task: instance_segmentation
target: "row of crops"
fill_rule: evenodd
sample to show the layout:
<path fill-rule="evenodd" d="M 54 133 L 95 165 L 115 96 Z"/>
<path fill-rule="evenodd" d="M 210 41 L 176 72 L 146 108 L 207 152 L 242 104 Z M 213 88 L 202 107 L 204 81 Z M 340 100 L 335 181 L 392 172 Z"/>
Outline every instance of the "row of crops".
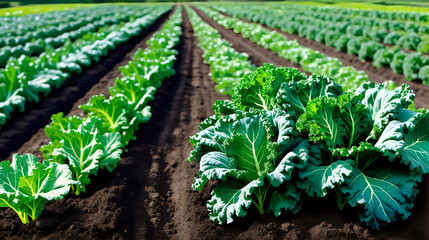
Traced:
<path fill-rule="evenodd" d="M 216 91 L 230 96 L 231 100 L 216 101 L 213 106 L 215 114 L 202 122 L 196 135 L 191 137 L 192 150 L 188 161 L 198 161 L 200 170 L 191 187 L 200 192 L 209 180 L 219 180 L 207 203 L 210 220 L 224 224 L 245 216 L 249 208 L 254 207 L 261 214 L 295 214 L 305 207 L 304 197 L 319 198 L 334 195 L 339 209 L 357 207 L 360 219 L 369 227 L 378 229 L 391 222 L 406 219 L 410 216 L 423 176 L 429 172 L 429 113 L 427 109 L 414 110 L 415 93 L 406 85 L 397 87 L 391 80 L 381 84 L 371 82 L 367 74 L 343 63 L 337 59 L 288 39 L 281 31 L 320 42 L 358 56 L 363 61 L 368 60 L 378 67 L 387 66 L 413 80 L 429 81 L 429 57 L 424 55 L 427 51 L 429 29 L 426 25 L 429 20 L 426 14 L 399 13 L 292 5 L 281 5 L 274 10 L 272 6 L 246 5 L 246 11 L 239 5 L 222 4 L 185 6 L 205 63 L 209 64 Z M 177 49 L 182 33 L 182 9 L 178 6 L 160 29 L 146 42 L 147 48 L 138 50 L 127 65 L 119 67 L 121 74 L 110 88 L 109 96 L 95 95 L 80 107 L 85 116 L 65 116 L 61 113 L 52 115 L 50 124 L 44 128 L 50 143 L 39 148 L 43 155 L 42 163 L 33 154 L 13 155 L 13 160 L 0 162 L 0 206 L 13 209 L 24 224 L 39 217 L 47 201 L 63 198 L 71 190 L 80 196 L 101 169 L 113 172 L 129 142 L 136 139 L 136 130 L 151 118 L 150 103 L 164 80 L 175 74 L 174 63 L 179 53 Z M 24 111 L 27 102 L 36 102 L 75 75 L 80 73 L 121 44 L 126 42 L 172 10 L 172 6 L 137 5 L 67 10 L 17 17 L 1 18 L 0 49 L 0 70 L 0 127 L 10 120 L 14 111 Z M 300 65 L 311 77 L 293 68 L 277 67 L 268 63 L 258 67 L 252 64 L 247 53 L 240 53 L 213 27 L 203 20 L 204 14 L 221 26 L 293 63 Z"/>
<path fill-rule="evenodd" d="M 89 24 L 84 26 L 88 32 L 84 34 L 79 33 L 80 37 L 73 41 L 76 32 L 72 31 L 64 34 L 68 36 L 58 36 L 65 45 L 59 46 L 41 46 L 43 52 L 38 56 L 31 57 L 22 54 L 18 59 L 11 57 L 4 68 L 0 69 L 0 84 L 8 87 L 0 89 L 0 127 L 4 125 L 14 111 L 24 111 L 26 102 L 39 102 L 41 94 L 45 96 L 51 92 L 53 87 L 58 88 L 74 74 L 79 74 L 83 68 L 91 66 L 94 63 L 99 62 L 100 57 L 107 56 L 110 50 L 114 49 L 120 44 L 128 41 L 130 38 L 139 34 L 143 28 L 150 26 L 160 15 L 169 9 L 164 7 L 160 8 L 148 7 L 129 8 L 123 9 L 127 13 L 120 17 L 123 20 L 119 20 L 113 17 L 114 21 L 107 20 L 102 22 L 102 27 L 97 27 L 99 23 L 93 25 Z"/>
<path fill-rule="evenodd" d="M 134 58 L 129 64 L 120 68 L 123 78 L 117 78 L 114 85 L 110 89 L 110 97 L 99 95 L 93 96 L 87 104 L 79 106 L 87 113 L 87 117 L 72 116 L 64 117 L 61 112 L 52 116 L 52 122 L 44 129 L 51 142 L 47 145 L 42 146 L 40 150 L 43 154 L 44 159 L 42 163 L 34 156 L 30 154 L 20 156 L 15 153 L 12 162 L 4 161 L 0 163 L 0 176 L 1 180 L 0 191 L 1 207 L 8 207 L 13 209 L 24 223 L 29 222 L 29 217 L 34 220 L 39 216 L 47 201 L 63 198 L 72 189 L 78 195 L 85 192 L 87 186 L 90 182 L 90 176 L 96 176 L 100 168 L 112 172 L 120 160 L 121 154 L 128 144 L 130 140 L 135 139 L 134 132 L 138 129 L 139 125 L 148 121 L 151 116 L 149 101 L 154 99 L 154 95 L 164 79 L 174 74 L 173 64 L 178 53 L 174 48 L 180 41 L 182 17 L 180 11 L 176 11 L 160 30 L 149 39 L 146 43 L 148 47 L 135 53 Z M 152 9 L 151 14 L 155 19 L 172 7 L 157 7 Z"/>
<path fill-rule="evenodd" d="M 349 15 L 347 11 L 337 11 L 326 8 L 308 8 L 300 6 L 287 5 L 274 10 L 270 7 L 259 6 L 249 6 L 246 11 L 242 11 L 240 6 L 225 5 L 213 7 L 235 17 L 263 24 L 270 27 L 278 29 L 291 34 L 297 34 L 301 37 L 320 42 L 352 55 L 358 55 L 361 61 L 373 60 L 373 65 L 377 67 L 387 66 L 397 73 L 404 74 L 408 80 L 421 80 L 425 85 L 429 85 L 429 57 L 420 53 L 429 53 L 429 37 L 427 24 L 412 20 L 407 21 L 397 20 L 392 21 L 388 18 L 381 20 L 373 16 L 364 17 Z M 416 52 L 406 52 L 402 49 L 418 50 Z M 411 19 L 421 19 L 418 13 Z"/>
<path fill-rule="evenodd" d="M 258 24 L 244 22 L 236 18 L 230 18 L 208 8 L 201 7 L 205 13 L 225 28 L 234 30 L 234 32 L 239 33 L 245 38 L 249 39 L 259 45 L 274 52 L 279 56 L 299 65 L 306 71 L 312 74 L 324 74 L 338 80 L 347 89 L 355 89 L 361 83 L 369 81 L 368 77 L 365 72 L 356 70 L 350 66 L 346 67 L 337 59 L 329 57 L 317 51 L 302 46 L 295 41 L 290 41 L 283 35 L 275 31 L 271 31 Z"/>

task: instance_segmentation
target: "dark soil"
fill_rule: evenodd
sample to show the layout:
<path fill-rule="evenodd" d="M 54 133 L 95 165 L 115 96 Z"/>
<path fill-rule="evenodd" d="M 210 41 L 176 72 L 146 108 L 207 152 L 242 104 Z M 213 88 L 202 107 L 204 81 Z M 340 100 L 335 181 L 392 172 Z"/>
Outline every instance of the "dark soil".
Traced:
<path fill-rule="evenodd" d="M 294 34 L 285 33 L 278 29 L 267 27 L 269 26 L 261 25 L 272 31 L 276 31 L 284 35 L 290 40 L 296 40 L 301 46 L 310 48 L 319 51 L 327 56 L 336 58 L 340 60 L 344 66 L 351 66 L 358 70 L 363 70 L 368 76 L 371 81 L 381 83 L 387 80 L 393 80 L 399 85 L 408 84 L 415 93 L 416 95 L 415 106 L 418 108 L 424 107 L 425 108 L 429 108 L 429 98 L 427 97 L 429 94 L 429 86 L 425 86 L 419 81 L 408 81 L 404 75 L 393 72 L 390 68 L 386 67 L 378 68 L 374 67 L 372 61 L 361 62 L 357 55 L 349 55 L 346 53 L 340 51 L 333 47 L 330 47 L 316 41 L 307 39 Z M 222 15 L 229 16 L 226 13 L 220 12 Z M 239 19 L 245 22 L 250 22 L 243 19 Z"/>
<path fill-rule="evenodd" d="M 39 219 L 23 226 L 14 212 L 9 209 L 0 209 L 0 239 L 249 239 L 369 239 L 373 238 L 388 239 L 424 239 L 429 237 L 426 225 L 429 221 L 428 207 L 424 203 L 429 201 L 429 183 L 422 184 L 422 190 L 412 215 L 408 220 L 393 224 L 382 231 L 369 230 L 359 223 L 356 209 L 346 208 L 344 212 L 337 210 L 335 201 L 331 199 L 305 199 L 302 211 L 294 216 L 287 212 L 277 218 L 271 215 L 260 216 L 255 210 L 250 209 L 246 218 L 237 219 L 230 225 L 219 225 L 209 220 L 208 212 L 205 205 L 210 196 L 214 183 L 199 193 L 192 190 L 191 184 L 199 169 L 198 164 L 186 162 L 192 147 L 189 142 L 189 137 L 197 132 L 201 121 L 213 114 L 211 107 L 215 100 L 229 98 L 215 92 L 215 84 L 208 75 L 210 68 L 203 62 L 201 49 L 197 47 L 198 40 L 194 37 L 192 27 L 184 11 L 183 35 L 178 49 L 180 53 L 175 65 L 176 74 L 170 79 L 165 79 L 152 104 L 152 119 L 137 132 L 137 140 L 131 142 L 116 169 L 111 173 L 101 171 L 97 177 L 93 177 L 86 193 L 78 197 L 71 193 L 62 200 L 49 202 Z M 143 40 L 110 72 L 82 98 L 75 102 L 68 114 L 78 114 L 83 113 L 76 107 L 87 101 L 92 94 L 108 93 L 107 89 L 118 74 L 117 66 L 125 65 L 136 48 L 145 46 Z M 234 43 L 238 51 L 248 52 L 252 62 L 258 65 L 264 61 L 282 65 L 279 59 L 271 58 L 270 51 L 248 50 L 257 48 L 253 46 L 240 45 L 241 39 L 234 35 L 223 33 L 222 36 Z M 37 148 L 46 143 L 47 139 L 42 130 L 19 149 L 18 153 L 34 153 L 40 155 Z"/>

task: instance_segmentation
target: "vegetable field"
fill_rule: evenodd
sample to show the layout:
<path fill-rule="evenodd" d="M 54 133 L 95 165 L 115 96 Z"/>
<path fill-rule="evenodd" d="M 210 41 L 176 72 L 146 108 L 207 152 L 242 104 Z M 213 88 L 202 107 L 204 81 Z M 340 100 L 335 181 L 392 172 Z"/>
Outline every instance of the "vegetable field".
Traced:
<path fill-rule="evenodd" d="M 123 4 L 59 5 L 2 9 L 0 19 L 0 180 L 0 239 L 425 239 L 429 238 L 429 110 L 429 9 L 414 7 L 400 9 L 368 4 L 279 3 Z"/>

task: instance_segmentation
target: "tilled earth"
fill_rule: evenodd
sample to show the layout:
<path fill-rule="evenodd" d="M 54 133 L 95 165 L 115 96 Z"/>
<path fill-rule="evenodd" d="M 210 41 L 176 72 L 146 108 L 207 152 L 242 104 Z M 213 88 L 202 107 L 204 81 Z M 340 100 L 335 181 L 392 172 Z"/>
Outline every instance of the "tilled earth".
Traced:
<path fill-rule="evenodd" d="M 210 192 L 216 183 L 211 184 L 199 193 L 192 190 L 191 184 L 199 169 L 197 162 L 191 164 L 186 161 L 192 148 L 189 142 L 189 137 L 197 132 L 199 124 L 206 118 L 213 114 L 211 107 L 215 100 L 229 99 L 215 91 L 215 85 L 209 76 L 210 68 L 203 60 L 201 51 L 186 13 L 183 12 L 183 35 L 178 49 L 180 53 L 175 65 L 176 73 L 173 77 L 164 81 L 151 105 L 153 114 L 152 119 L 137 132 L 137 140 L 131 142 L 116 169 L 111 173 L 100 171 L 97 177 L 93 177 L 86 193 L 78 197 L 70 192 L 64 199 L 47 203 L 40 218 L 24 226 L 13 211 L 9 209 L 0 209 L 0 239 L 328 239 L 422 239 L 429 238 L 429 231 L 426 226 L 429 221 L 429 210 L 427 204 L 429 200 L 429 186 L 427 177 L 421 185 L 421 190 L 411 217 L 405 221 L 395 223 L 380 231 L 369 230 L 359 223 L 357 210 L 346 207 L 344 212 L 337 211 L 335 199 L 304 199 L 303 211 L 294 216 L 286 213 L 277 218 L 271 215 L 261 216 L 250 208 L 246 218 L 236 220 L 231 225 L 221 225 L 210 221 L 205 203 L 210 197 Z M 63 106 L 55 108 L 54 104 L 48 105 L 46 115 L 61 111 L 65 112 L 69 115 L 84 114 L 77 108 L 81 104 L 86 103 L 91 96 L 97 94 L 108 94 L 108 89 L 120 74 L 118 67 L 127 64 L 137 49 L 146 47 L 145 42 L 154 32 L 160 28 L 169 15 L 166 15 L 132 41 L 119 49 L 115 58 L 110 60 L 110 70 L 103 70 L 104 75 L 97 78 L 95 84 L 78 98 L 67 100 L 71 107 Z M 259 66 L 266 62 L 270 62 L 276 65 L 297 67 L 302 71 L 298 66 L 253 43 L 230 30 L 224 29 L 198 11 L 199 15 L 213 27 L 240 52 L 247 52 L 252 63 Z M 50 121 L 40 117 L 36 130 L 29 136 L 14 139 L 14 144 L 8 146 L 6 141 L 0 141 L 0 147 L 7 158 L 12 152 L 25 153 L 32 153 L 41 158 L 39 147 L 49 142 L 42 127 Z M 342 56 L 325 46 L 306 40 L 309 47 L 316 49 L 328 55 L 334 54 L 347 65 L 364 70 L 378 82 L 391 78 L 399 83 L 403 82 L 402 76 L 395 76 L 390 73 L 384 74 L 388 69 L 381 70 L 369 67 L 366 63 L 357 63 L 353 56 Z M 414 83 L 413 88 L 418 89 L 416 100 L 420 107 L 428 107 L 426 87 Z M 88 78 L 87 74 L 99 70 L 96 66 L 85 71 L 79 78 Z M 10 125 L 9 131 L 24 132 L 21 127 Z M 44 101 L 53 101 L 54 94 Z M 65 91 L 66 85 L 57 91 Z M 9 135 L 2 135 L 1 139 L 6 139 Z M 23 113 L 18 119 L 27 116 Z M 22 146 L 16 151 L 16 145 Z"/>

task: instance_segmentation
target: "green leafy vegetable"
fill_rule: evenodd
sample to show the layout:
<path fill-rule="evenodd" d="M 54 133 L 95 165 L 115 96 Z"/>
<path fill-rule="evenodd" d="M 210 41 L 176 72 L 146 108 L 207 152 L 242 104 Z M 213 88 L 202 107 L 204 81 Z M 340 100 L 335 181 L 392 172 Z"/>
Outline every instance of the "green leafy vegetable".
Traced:
<path fill-rule="evenodd" d="M 260 110 L 253 113 L 236 112 L 217 119 L 212 118 L 211 124 L 191 139 L 195 149 L 191 154 L 190 161 L 195 157 L 200 164 L 199 178 L 195 178 L 193 186 L 194 190 L 201 190 L 207 181 L 217 179 L 225 181 L 215 188 L 212 193 L 212 199 L 207 202 L 210 213 L 210 218 L 221 223 L 232 223 L 234 215 L 242 217 L 246 214 L 246 210 L 253 204 L 261 214 L 271 210 L 277 217 L 284 210 L 299 211 L 298 202 L 300 198 L 295 186 L 289 182 L 294 168 L 302 168 L 308 160 L 308 141 L 295 137 L 294 123 L 286 112 L 276 108 L 271 111 Z M 287 191 L 278 187 L 288 185 Z"/>
<path fill-rule="evenodd" d="M 255 72 L 249 74 L 242 78 L 239 85 L 235 90 L 233 97 L 233 102 L 241 109 L 245 110 L 251 108 L 255 108 L 268 110 L 272 110 L 276 104 L 276 96 L 282 84 L 290 81 L 306 79 L 307 75 L 300 73 L 296 68 L 289 68 L 281 67 L 277 68 L 271 64 L 264 64 L 263 66 L 258 68 Z"/>
<path fill-rule="evenodd" d="M 16 212 L 23 223 L 28 223 L 29 217 L 34 220 L 40 215 L 46 201 L 61 199 L 69 192 L 71 185 L 77 185 L 80 183 L 72 180 L 72 174 L 68 167 L 57 163 L 44 161 L 41 164 L 36 157 L 30 154 L 20 156 L 14 153 L 12 163 L 8 161 L 4 161 L 0 163 L 0 177 L 1 181 L 0 188 L 0 207 L 8 207 L 12 209 Z"/>
<path fill-rule="evenodd" d="M 336 194 L 339 209 L 349 206 L 363 205 L 363 211 L 359 218 L 370 227 L 378 229 L 391 222 L 405 219 L 410 216 L 418 190 L 417 186 L 423 174 L 429 173 L 429 110 L 411 111 L 415 95 L 407 85 L 368 83 L 361 84 L 354 92 L 343 92 L 343 88 L 332 79 L 321 75 L 306 77 L 295 70 L 266 64 L 244 77 L 236 88 L 231 101 L 217 101 L 213 106 L 215 114 L 201 123 L 198 133 L 190 139 L 193 146 L 189 162 L 196 158 L 200 165 L 200 171 L 192 187 L 199 192 L 209 180 L 222 180 L 212 192 L 212 199 L 207 202 L 211 220 L 226 223 L 232 222 L 235 216 L 244 217 L 248 208 L 254 205 L 260 213 L 272 212 L 277 216 L 285 209 L 294 213 L 299 209 L 300 193 L 304 192 L 311 197 L 323 197 L 329 194 Z"/>

